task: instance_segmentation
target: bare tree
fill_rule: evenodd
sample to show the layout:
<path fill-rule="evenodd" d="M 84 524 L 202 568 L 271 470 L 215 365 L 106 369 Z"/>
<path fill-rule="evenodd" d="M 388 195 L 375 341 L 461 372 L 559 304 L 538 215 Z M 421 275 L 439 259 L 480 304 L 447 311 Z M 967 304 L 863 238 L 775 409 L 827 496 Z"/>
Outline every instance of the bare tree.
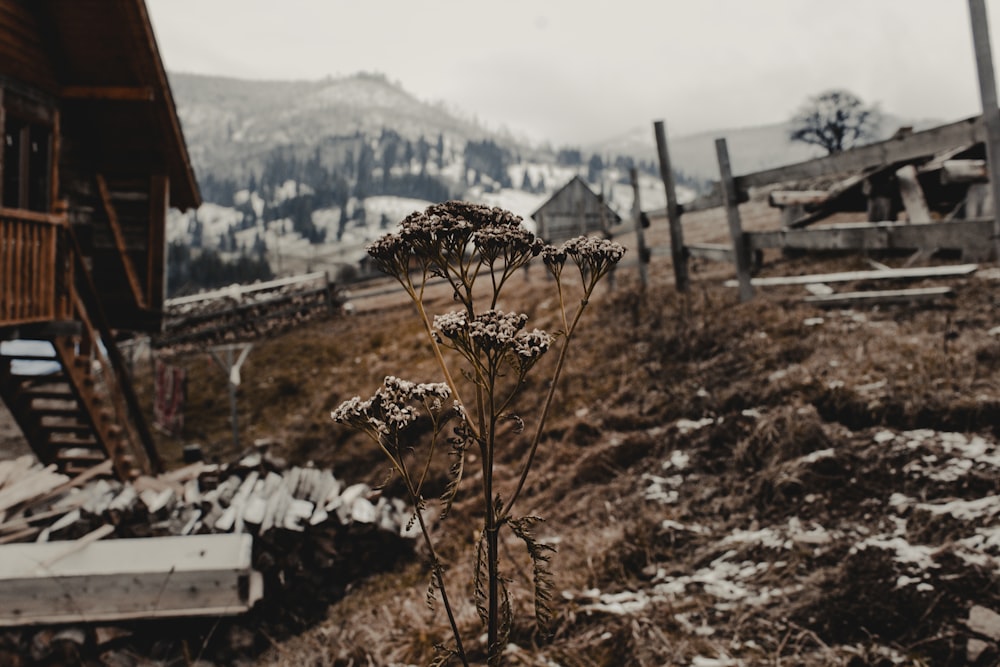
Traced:
<path fill-rule="evenodd" d="M 858 97 L 845 90 L 831 90 L 810 98 L 791 120 L 790 140 L 822 146 L 830 155 L 876 139 L 881 121 L 881 113 L 876 106 L 866 106 Z"/>

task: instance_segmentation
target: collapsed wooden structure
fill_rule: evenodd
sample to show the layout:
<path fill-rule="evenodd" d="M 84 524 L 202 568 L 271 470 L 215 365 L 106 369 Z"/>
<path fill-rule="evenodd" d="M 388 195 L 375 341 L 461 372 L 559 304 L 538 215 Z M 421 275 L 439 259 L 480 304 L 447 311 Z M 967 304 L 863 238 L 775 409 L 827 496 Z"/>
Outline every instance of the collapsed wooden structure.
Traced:
<path fill-rule="evenodd" d="M 666 180 L 668 208 L 646 213 L 651 218 L 666 219 L 680 231 L 680 214 L 718 207 L 727 209 L 731 244 L 683 246 L 683 252 L 674 255 L 679 286 L 686 275 L 686 259 L 694 257 L 731 261 L 735 264 L 743 301 L 753 296 L 752 274 L 759 266 L 764 250 L 801 251 L 904 251 L 912 253 L 912 262 L 942 251 L 976 261 L 987 259 L 995 252 L 996 221 L 985 160 L 987 135 L 983 117 L 975 117 L 920 132 L 901 131 L 889 139 L 813 160 L 742 175 L 731 174 L 725 139 L 716 141 L 721 177 L 718 189 L 681 208 Z M 781 228 L 767 231 L 744 231 L 740 226 L 739 204 L 763 196 L 781 212 Z M 815 224 L 835 214 L 846 212 L 863 216 L 868 221 L 823 225 Z M 949 293 L 942 290 L 924 292 L 912 290 L 914 300 Z M 670 163 L 665 141 L 659 146 L 661 165 Z M 841 303 L 845 300 L 812 298 L 814 302 Z M 882 297 L 904 299 L 909 295 L 897 292 Z M 876 277 L 897 278 L 888 271 Z"/>
<path fill-rule="evenodd" d="M 108 3 L 97 0 L 0 0 L 0 124 L 4 139 L 0 174 L 0 340 L 39 340 L 29 353 L 0 351 L 0 393 L 39 459 L 66 472 L 79 472 L 110 458 L 121 479 L 158 470 L 161 465 L 115 340 L 122 331 L 155 332 L 161 328 L 165 295 L 166 212 L 169 206 L 185 209 L 200 205 L 200 196 L 144 0 Z M 21 372 L 40 357 L 60 370 L 43 374 Z"/>
<path fill-rule="evenodd" d="M 155 477 L 145 476 L 123 482 L 103 477 L 112 467 L 109 460 L 72 479 L 27 457 L 0 462 L 0 628 L 56 623 L 86 623 L 186 616 L 218 616 L 245 613 L 259 599 L 281 600 L 284 591 L 303 584 L 316 587 L 312 598 L 298 603 L 327 602 L 337 589 L 328 583 L 335 581 L 341 585 L 410 554 L 416 534 L 411 511 L 401 500 L 388 498 L 364 484 L 347 485 L 330 471 L 313 467 L 288 467 L 260 450 L 227 464 L 196 463 Z"/>

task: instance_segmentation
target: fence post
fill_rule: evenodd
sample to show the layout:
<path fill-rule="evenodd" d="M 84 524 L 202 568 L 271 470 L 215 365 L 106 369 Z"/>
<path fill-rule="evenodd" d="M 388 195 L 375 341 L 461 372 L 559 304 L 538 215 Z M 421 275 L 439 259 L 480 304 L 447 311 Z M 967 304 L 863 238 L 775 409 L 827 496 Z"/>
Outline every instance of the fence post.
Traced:
<path fill-rule="evenodd" d="M 746 239 L 742 231 L 740 217 L 738 209 L 739 200 L 735 182 L 733 178 L 727 145 L 725 138 L 716 139 L 716 149 L 720 172 L 720 178 L 726 206 L 729 229 L 733 245 L 734 260 L 739 284 L 740 301 L 745 302 L 753 299 L 754 291 L 751 282 L 749 258 L 746 245 Z"/>
<path fill-rule="evenodd" d="M 650 253 L 645 244 L 639 187 L 638 177 L 638 173 L 637 169 L 633 167 L 630 171 L 630 175 L 634 196 L 632 211 L 637 238 L 638 262 L 641 286 L 644 291 L 647 287 L 648 283 L 648 276 L 646 264 L 648 263 Z"/>
<path fill-rule="evenodd" d="M 680 218 L 680 209 L 677 201 L 675 184 L 670 161 L 663 121 L 654 121 L 654 129 L 658 152 L 660 171 L 666 194 L 666 207 L 670 230 L 671 253 L 675 276 L 675 286 L 677 291 L 686 292 L 689 288 L 689 277 L 687 261 L 688 255 L 684 242 Z"/>
<path fill-rule="evenodd" d="M 985 0 L 969 0 L 970 15 L 984 123 L 986 134 L 985 140 L 990 177 L 990 189 L 993 197 L 994 241 L 995 260 L 1000 261 L 1000 109 L 998 103 Z"/>

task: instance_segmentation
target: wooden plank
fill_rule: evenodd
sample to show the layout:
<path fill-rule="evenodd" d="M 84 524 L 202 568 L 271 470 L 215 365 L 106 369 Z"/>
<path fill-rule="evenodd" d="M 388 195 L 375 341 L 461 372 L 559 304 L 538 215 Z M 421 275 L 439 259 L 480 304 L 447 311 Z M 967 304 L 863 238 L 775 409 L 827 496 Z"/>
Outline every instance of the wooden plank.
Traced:
<path fill-rule="evenodd" d="M 922 223 L 931 221 L 930 211 L 922 189 L 918 181 L 916 168 L 912 165 L 906 165 L 895 171 L 902 200 L 910 222 Z"/>
<path fill-rule="evenodd" d="M 912 224 L 896 222 L 864 223 L 852 223 L 805 229 L 786 229 L 747 233 L 748 244 L 752 250 L 774 248 L 810 250 L 862 250 L 905 249 L 914 250 L 922 248 L 957 249 L 970 252 L 989 244 L 993 226 L 993 220 L 971 220 L 940 221 Z"/>
<path fill-rule="evenodd" d="M 867 305 L 920 302 L 937 300 L 944 297 L 952 297 L 955 293 L 953 288 L 945 286 L 892 290 L 858 291 L 826 295 L 817 295 L 805 297 L 803 301 L 819 306 L 830 307 L 859 304 Z"/>
<path fill-rule="evenodd" d="M 953 277 L 958 277 L 972 274 L 979 268 L 979 264 L 962 264 L 933 267 L 917 267 L 882 270 L 857 271 L 793 276 L 759 277 L 753 279 L 753 285 L 758 286 L 768 286 L 801 285 L 821 283 L 893 279 L 911 279 Z M 726 281 L 726 286 L 738 286 L 735 280 Z"/>
<path fill-rule="evenodd" d="M 111 200 L 109 190 L 103 174 L 97 174 L 96 181 L 103 205 L 115 242 L 118 253 L 124 267 L 126 278 L 133 296 L 137 305 L 142 308 L 146 307 L 146 299 L 139 282 L 138 276 L 130 256 L 127 251 L 124 237 L 113 202 Z"/>
<path fill-rule="evenodd" d="M 96 541 L 56 560 L 51 559 L 65 550 L 65 543 L 10 544 L 0 547 L 0 626 L 8 626 L 190 616 L 232 615 L 247 611 L 262 595 L 261 577 L 251 566 L 252 536 L 222 534 Z"/>
<path fill-rule="evenodd" d="M 645 244 L 644 234 L 642 224 L 642 216 L 638 178 L 638 173 L 637 169 L 633 167 L 630 171 L 630 175 L 633 192 L 633 200 L 632 213 L 637 237 L 638 263 L 641 287 L 644 291 L 648 284 L 648 272 L 647 265 L 649 257 L 649 253 Z"/>
<path fill-rule="evenodd" d="M 829 192 L 824 190 L 779 190 L 771 192 L 768 196 L 768 202 L 771 207 L 783 208 L 789 206 L 800 206 L 817 205 L 825 203 L 829 198 Z"/>
<path fill-rule="evenodd" d="M 724 138 L 716 139 L 716 149 L 720 172 L 720 179 L 725 197 L 726 203 L 728 224 L 733 246 L 733 251 L 739 287 L 740 301 L 745 302 L 751 300 L 754 295 L 750 274 L 750 269 L 746 241 L 741 226 L 741 222 L 738 207 L 739 203 L 736 186 L 733 179 L 727 145 Z"/>
<path fill-rule="evenodd" d="M 987 158 L 990 169 L 990 187 L 992 192 L 994 205 L 994 258 L 1000 261 L 1000 182 L 1000 109 L 998 103 L 985 0 L 969 0 L 969 8 L 980 94 L 983 112 L 982 118 L 984 127 Z"/>
<path fill-rule="evenodd" d="M 240 285 L 229 288 L 203 292 L 199 294 L 182 297 L 176 297 L 166 301 L 165 306 L 169 308 L 198 302 L 223 298 L 233 298 L 268 290 L 276 289 L 286 286 L 309 282 L 326 278 L 326 274 L 322 272 L 315 272 L 304 275 L 288 277 L 250 285 Z"/>
<path fill-rule="evenodd" d="M 69 85 L 63 87 L 60 92 L 61 96 L 66 99 L 77 100 L 135 101 L 140 102 L 150 102 L 155 100 L 155 90 L 149 86 L 101 86 Z"/>
<path fill-rule="evenodd" d="M 989 181 L 989 172 L 985 160 L 969 159 L 945 160 L 941 165 L 940 178 L 942 184 L 963 183 L 983 183 Z"/>
<path fill-rule="evenodd" d="M 155 174 L 151 176 L 149 198 L 147 260 L 147 303 L 152 310 L 161 310 L 166 299 L 166 275 L 167 257 L 166 224 L 167 211 L 169 206 L 169 180 L 167 174 Z"/>
<path fill-rule="evenodd" d="M 932 156 L 939 152 L 963 145 L 979 143 L 985 139 L 985 130 L 981 118 L 974 117 L 909 135 L 862 146 L 824 157 L 735 177 L 737 188 L 742 194 L 750 188 L 784 182 L 809 179 L 837 174 L 856 172 Z"/>
<path fill-rule="evenodd" d="M 686 247 L 687 253 L 692 257 L 713 261 L 730 262 L 734 262 L 733 250 L 731 246 L 722 244 L 692 243 Z"/>
<path fill-rule="evenodd" d="M 670 243 L 676 290 L 682 292 L 688 291 L 690 283 L 678 202 L 666 138 L 666 133 L 663 121 L 655 121 L 654 130 L 658 153 L 661 178 L 663 182 L 666 195 L 667 204 L 666 208 L 670 232 Z"/>

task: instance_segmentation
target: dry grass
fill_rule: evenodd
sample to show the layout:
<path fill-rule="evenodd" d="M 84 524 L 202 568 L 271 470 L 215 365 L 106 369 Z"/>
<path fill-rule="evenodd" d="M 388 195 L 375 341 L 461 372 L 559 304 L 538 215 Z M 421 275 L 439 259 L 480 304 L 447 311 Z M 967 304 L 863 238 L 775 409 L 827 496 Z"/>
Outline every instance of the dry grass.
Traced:
<path fill-rule="evenodd" d="M 792 517 L 832 528 L 859 524 L 878 531 L 889 494 L 899 489 L 916 496 L 920 490 L 900 472 L 905 462 L 871 440 L 875 429 L 929 428 L 998 435 L 1000 346 L 989 330 L 997 326 L 998 282 L 977 276 L 952 281 L 959 295 L 954 302 L 925 307 L 823 312 L 800 303 L 800 288 L 770 288 L 749 304 L 737 304 L 735 291 L 719 284 L 732 270 L 724 265 L 695 264 L 693 292 L 683 298 L 672 291 L 669 263 L 654 260 L 649 291 L 640 295 L 633 270 L 619 270 L 615 292 L 603 290 L 585 317 L 536 464 L 517 511 L 547 518 L 538 533 L 560 549 L 553 562 L 559 599 L 551 638 L 540 635 L 530 621 L 530 563 L 516 543 L 506 543 L 518 619 L 507 658 L 510 665 L 688 665 L 697 657 L 740 659 L 740 664 L 801 665 L 964 664 L 964 631 L 955 622 L 973 602 L 998 607 L 1000 584 L 995 574 L 953 572 L 956 581 L 937 600 L 899 597 L 881 583 L 899 576 L 892 563 L 848 557 L 846 546 L 815 554 L 803 547 L 779 554 L 762 547 L 740 547 L 738 559 L 785 563 L 782 570 L 762 577 L 776 588 L 805 587 L 761 608 L 736 603 L 725 609 L 697 586 L 624 615 L 590 607 L 585 593 L 595 588 L 608 595 L 647 590 L 661 577 L 691 574 L 716 561 L 725 550 L 717 537 L 739 529 L 786 524 Z M 256 345 L 245 367 L 239 405 L 243 439 L 274 438 L 291 461 L 313 460 L 351 481 L 383 482 L 386 470 L 374 446 L 329 420 L 329 411 L 352 394 L 369 395 L 388 373 L 424 381 L 438 381 L 411 308 L 400 299 L 379 297 L 377 310 L 318 323 Z M 426 664 L 433 642 L 448 638 L 443 614 L 431 615 L 424 602 L 428 574 L 420 561 L 402 570 L 355 583 L 320 625 L 273 647 L 259 662 L 278 665 L 357 665 Z M 198 440 L 219 456 L 232 455 L 224 376 L 205 356 L 182 360 L 190 374 L 187 441 Z M 455 591 L 469 592 L 469 575 L 458 565 L 471 562 L 476 537 L 469 529 L 481 499 L 462 494 L 446 529 L 438 529 Z M 662 463 L 676 451 L 687 451 L 694 480 L 683 485 L 674 504 L 652 503 L 646 496 L 649 474 L 668 477 Z M 769 255 L 766 273 L 808 273 L 864 267 L 863 259 L 852 257 L 787 259 Z M 552 304 L 532 298 L 543 280 L 537 271 L 504 307 L 529 313 L 529 326 L 553 327 Z M 721 219 L 699 213 L 684 220 L 689 241 L 719 241 L 725 237 Z M 495 471 L 502 489 L 513 477 L 524 439 L 512 433 Z M 465 633 L 475 637 L 478 620 L 466 601 L 458 614 Z M 765 226 L 768 212 L 750 206 L 746 226 Z M 704 533 L 664 528 L 664 521 L 703 526 Z M 997 481 L 988 478 L 975 487 L 977 494 L 997 493 Z M 707 420 L 700 430 L 680 428 L 679 420 Z M 534 407 L 528 399 L 517 407 L 529 423 Z M 440 294 L 436 307 L 450 310 L 449 295 Z M 180 443 L 163 443 L 176 462 Z M 829 449 L 837 454 L 812 460 L 808 454 Z"/>

